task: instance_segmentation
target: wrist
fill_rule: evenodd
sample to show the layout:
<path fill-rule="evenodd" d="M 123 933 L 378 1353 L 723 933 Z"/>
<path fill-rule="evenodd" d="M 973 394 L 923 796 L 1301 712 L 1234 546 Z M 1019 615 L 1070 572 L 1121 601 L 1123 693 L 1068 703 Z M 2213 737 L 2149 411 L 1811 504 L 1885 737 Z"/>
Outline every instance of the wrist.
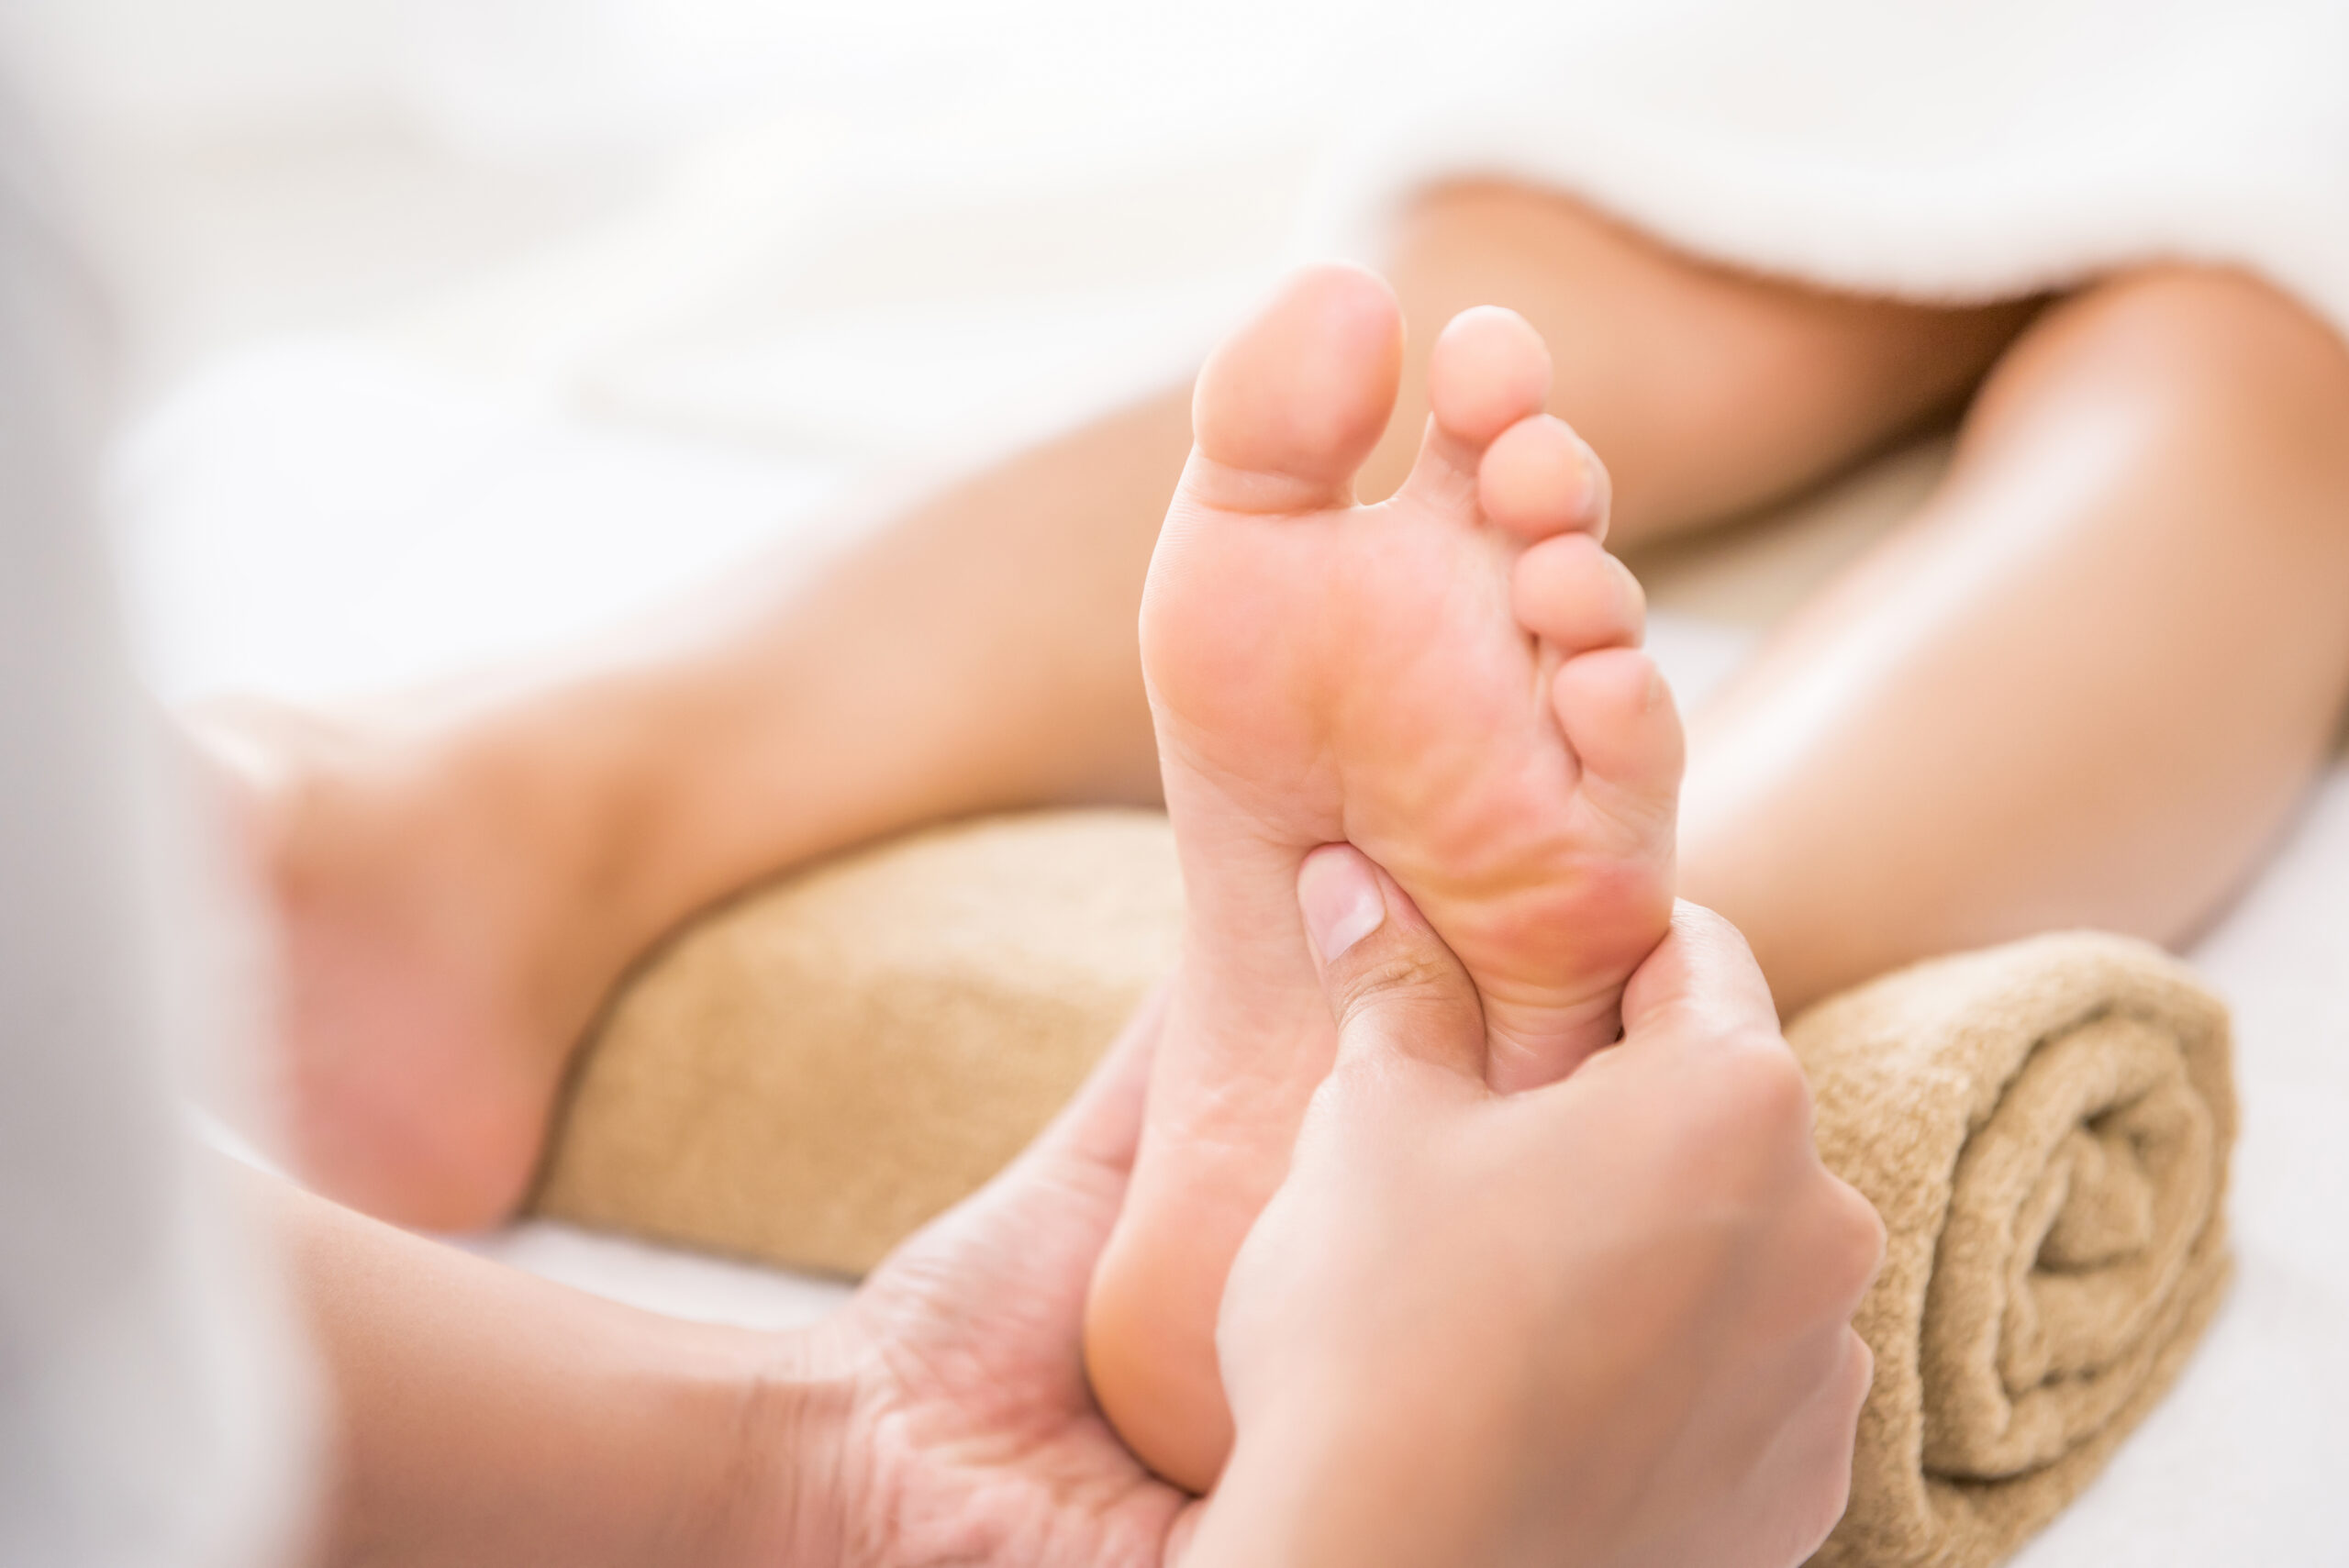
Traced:
<path fill-rule="evenodd" d="M 849 1499 L 860 1475 L 852 1432 L 858 1403 L 852 1365 L 821 1328 L 790 1334 L 750 1336 L 711 1410 L 714 1440 L 707 1496 L 698 1510 L 710 1526 L 696 1560 L 715 1568 L 788 1568 L 792 1563 L 842 1563 L 851 1540 Z"/>
<path fill-rule="evenodd" d="M 1470 1435 L 1448 1431 L 1442 1419 L 1419 1419 L 1406 1410 L 1364 1411 L 1360 1399 L 1333 1389 L 1331 1397 L 1294 1403 L 1282 1418 L 1246 1422 L 1198 1528 L 1199 1562 L 1234 1568 L 1408 1568 L 1502 1560 L 1503 1511 L 1491 1488 L 1500 1463 L 1479 1463 Z"/>

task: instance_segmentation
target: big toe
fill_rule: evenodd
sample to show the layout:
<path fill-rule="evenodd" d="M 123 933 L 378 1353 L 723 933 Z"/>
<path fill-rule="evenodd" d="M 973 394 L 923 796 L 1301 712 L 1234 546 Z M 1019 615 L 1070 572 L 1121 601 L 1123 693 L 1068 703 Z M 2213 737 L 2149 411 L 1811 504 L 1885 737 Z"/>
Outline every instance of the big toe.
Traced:
<path fill-rule="evenodd" d="M 1354 475 L 1382 434 L 1393 409 L 1402 365 L 1402 321 L 1396 297 L 1383 279 L 1358 268 L 1330 264 L 1304 269 L 1287 281 L 1266 309 L 1213 354 L 1198 378 L 1194 398 L 1195 454 L 1184 485 L 1197 500 L 1222 509 L 1259 514 L 1312 510 L 1347 502 Z"/>

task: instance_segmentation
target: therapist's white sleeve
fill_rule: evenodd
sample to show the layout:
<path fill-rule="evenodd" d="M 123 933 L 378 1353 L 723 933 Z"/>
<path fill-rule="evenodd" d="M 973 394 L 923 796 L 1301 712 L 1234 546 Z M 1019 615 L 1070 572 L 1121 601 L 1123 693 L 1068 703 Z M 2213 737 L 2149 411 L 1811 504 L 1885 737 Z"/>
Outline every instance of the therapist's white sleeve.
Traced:
<path fill-rule="evenodd" d="M 191 1051 L 216 1049 L 221 1008 L 204 955 L 219 939 L 222 906 L 195 897 L 188 836 L 167 787 L 161 738 L 130 683 L 104 542 L 92 520 L 89 433 L 101 365 L 91 300 L 34 162 L 23 119 L 0 97 L 0 1564 L 28 1568 L 263 1568 L 280 1556 L 302 1477 L 295 1354 L 218 1185 L 217 1159 L 195 1150 L 177 1087 Z"/>

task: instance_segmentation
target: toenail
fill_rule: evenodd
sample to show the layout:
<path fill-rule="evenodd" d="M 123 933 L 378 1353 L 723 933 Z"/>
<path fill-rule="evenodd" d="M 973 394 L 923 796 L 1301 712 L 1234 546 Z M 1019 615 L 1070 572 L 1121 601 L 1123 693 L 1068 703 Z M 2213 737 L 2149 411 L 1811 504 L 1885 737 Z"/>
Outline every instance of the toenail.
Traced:
<path fill-rule="evenodd" d="M 1581 443 L 1579 452 L 1580 489 L 1575 514 L 1583 517 L 1604 519 L 1608 499 L 1608 480 L 1603 466 L 1587 443 Z"/>
<path fill-rule="evenodd" d="M 1371 863 L 1349 845 L 1325 845 L 1312 851 L 1304 862 L 1297 879 L 1300 906 L 1314 948 L 1325 964 L 1332 962 L 1384 923 L 1386 910 Z"/>

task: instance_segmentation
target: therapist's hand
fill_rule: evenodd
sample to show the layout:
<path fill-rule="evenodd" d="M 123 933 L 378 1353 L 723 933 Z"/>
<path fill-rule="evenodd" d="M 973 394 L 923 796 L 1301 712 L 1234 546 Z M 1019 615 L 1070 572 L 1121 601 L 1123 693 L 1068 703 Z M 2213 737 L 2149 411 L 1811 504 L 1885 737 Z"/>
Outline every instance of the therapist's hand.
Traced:
<path fill-rule="evenodd" d="M 1140 1129 L 1148 1063 L 1163 1009 L 1153 996 L 1074 1103 L 1009 1169 L 907 1243 L 871 1275 L 847 1311 L 793 1346 L 751 1448 L 798 1458 L 790 1510 L 754 1520 L 752 1561 L 877 1564 L 1155 1565 L 1165 1560 L 1194 1499 L 1152 1475 L 1122 1445 L 1093 1403 L 1081 1361 L 1081 1317 L 1092 1270 L 1122 1200 Z"/>
<path fill-rule="evenodd" d="M 1321 963 L 1341 1036 L 1338 1063 L 1309 1110 L 1289 1176 L 1240 1251 L 1227 1289 L 1218 1340 L 1237 1432 L 1234 1454 L 1197 1531 L 1197 1560 L 1222 1565 L 1679 1564 L 1691 1568 L 1785 1568 L 1809 1554 L 1842 1512 L 1871 1357 L 1848 1321 L 1881 1256 L 1882 1229 L 1867 1204 L 1819 1163 L 1804 1079 L 1781 1038 L 1766 986 L 1739 935 L 1720 918 L 1687 905 L 1624 996 L 1625 1038 L 1560 1084 L 1506 1098 L 1486 1089 L 1479 1006 L 1464 974 L 1397 885 L 1350 848 L 1310 856 L 1299 886 L 1309 929 L 1361 929 L 1349 910 L 1384 911 L 1377 927 Z"/>
<path fill-rule="evenodd" d="M 875 1272 L 848 1307 L 811 1329 L 783 1334 L 682 1321 L 603 1300 L 373 1220 L 268 1178 L 248 1175 L 255 1208 L 268 1218 L 316 1351 L 321 1400 L 319 1506 L 302 1561 L 328 1564 L 604 1568 L 692 1562 L 697 1568 L 776 1568 L 787 1564 L 1155 1568 L 1196 1506 L 1128 1454 L 1093 1406 L 1082 1372 L 1080 1323 L 1090 1272 L 1123 1196 L 1159 1009 L 1148 1006 L 1063 1117 L 986 1188 L 915 1236 Z"/>

